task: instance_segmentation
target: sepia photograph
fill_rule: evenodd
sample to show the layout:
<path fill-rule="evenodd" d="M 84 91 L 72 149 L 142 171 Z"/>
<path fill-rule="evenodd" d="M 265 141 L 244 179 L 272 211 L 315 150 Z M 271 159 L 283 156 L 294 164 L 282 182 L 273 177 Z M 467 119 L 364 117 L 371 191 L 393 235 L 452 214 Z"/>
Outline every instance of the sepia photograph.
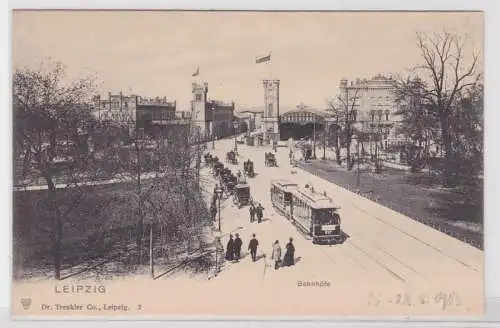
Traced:
<path fill-rule="evenodd" d="M 484 16 L 483 12 L 318 11 L 50 10 L 13 10 L 12 15 L 12 51 L 11 70 L 13 215 L 12 230 L 12 315 L 17 318 L 60 317 L 256 318 L 367 317 L 481 317 L 484 310 L 484 225 L 483 212 Z"/>

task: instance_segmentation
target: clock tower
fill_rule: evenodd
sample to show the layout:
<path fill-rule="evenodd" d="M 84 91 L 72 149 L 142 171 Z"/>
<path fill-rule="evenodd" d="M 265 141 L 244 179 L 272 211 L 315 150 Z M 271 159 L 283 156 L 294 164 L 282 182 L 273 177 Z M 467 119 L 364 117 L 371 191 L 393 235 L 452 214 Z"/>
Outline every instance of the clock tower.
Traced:
<path fill-rule="evenodd" d="M 279 92 L 280 80 L 263 80 L 264 94 L 264 103 L 265 107 L 262 127 L 262 131 L 264 135 L 264 139 L 267 143 L 274 140 L 279 141 Z"/>

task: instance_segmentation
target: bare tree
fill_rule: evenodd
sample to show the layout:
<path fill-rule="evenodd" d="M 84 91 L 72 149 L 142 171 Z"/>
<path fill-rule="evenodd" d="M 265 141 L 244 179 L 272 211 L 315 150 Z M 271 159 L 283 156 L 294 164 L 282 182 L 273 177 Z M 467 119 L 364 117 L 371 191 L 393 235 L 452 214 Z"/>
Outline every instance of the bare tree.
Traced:
<path fill-rule="evenodd" d="M 352 169 L 351 153 L 350 150 L 353 136 L 355 131 L 352 125 L 357 121 L 357 111 L 356 107 L 358 98 L 358 89 L 354 90 L 354 94 L 349 94 L 349 88 L 346 88 L 344 97 L 338 96 L 334 99 L 328 101 L 329 110 L 336 119 L 336 126 L 337 128 L 335 138 L 336 157 L 337 163 L 341 163 L 341 135 L 340 130 L 345 140 L 346 149 L 347 155 L 347 162 L 348 170 Z"/>
<path fill-rule="evenodd" d="M 424 63 L 415 68 L 421 70 L 425 73 L 431 82 L 431 88 L 427 91 L 432 101 L 432 108 L 440 124 L 441 138 L 445 153 L 445 170 L 444 175 L 445 181 L 445 185 L 451 187 L 456 184 L 455 177 L 455 160 L 456 154 L 453 148 L 453 117 L 454 105 L 462 91 L 476 84 L 480 75 L 476 73 L 479 56 L 478 52 L 473 52 L 469 59 L 465 52 L 467 43 L 467 39 L 454 33 L 445 32 L 431 36 L 423 34 L 417 34 L 417 45 Z"/>
<path fill-rule="evenodd" d="M 99 125 L 93 118 L 88 104 L 95 85 L 92 78 L 84 78 L 65 84 L 65 69 L 61 63 L 42 63 L 38 69 L 25 68 L 16 70 L 13 76 L 13 108 L 14 114 L 15 152 L 24 165 L 22 181 L 29 177 L 40 184 L 40 179 L 44 180 L 47 190 L 47 203 L 39 205 L 50 212 L 51 223 L 49 227 L 43 227 L 50 236 L 54 269 L 56 279 L 61 279 L 61 250 L 65 220 L 79 203 L 88 191 L 95 171 L 95 150 L 90 145 L 90 131 L 99 129 Z"/>

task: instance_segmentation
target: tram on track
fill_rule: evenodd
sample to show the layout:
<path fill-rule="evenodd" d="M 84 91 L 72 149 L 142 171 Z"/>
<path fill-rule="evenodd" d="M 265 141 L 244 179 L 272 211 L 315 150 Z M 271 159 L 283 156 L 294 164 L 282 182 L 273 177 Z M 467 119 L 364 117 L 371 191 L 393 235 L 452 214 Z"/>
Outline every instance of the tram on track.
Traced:
<path fill-rule="evenodd" d="M 343 234 L 341 230 L 340 206 L 334 203 L 332 199 L 325 194 L 318 193 L 311 187 L 300 188 L 297 184 L 287 180 L 272 180 L 270 192 L 272 205 L 277 211 L 283 215 L 305 235 L 311 238 L 313 243 L 324 243 L 335 244 L 340 242 L 343 238 Z"/>

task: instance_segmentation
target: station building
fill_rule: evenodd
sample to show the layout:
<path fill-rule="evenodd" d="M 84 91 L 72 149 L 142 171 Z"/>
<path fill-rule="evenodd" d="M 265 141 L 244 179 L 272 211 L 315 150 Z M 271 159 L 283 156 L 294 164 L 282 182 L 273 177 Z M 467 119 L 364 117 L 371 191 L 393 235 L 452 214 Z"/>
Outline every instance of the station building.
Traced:
<path fill-rule="evenodd" d="M 342 79 L 339 84 L 339 94 L 337 98 L 336 106 L 340 108 L 345 108 L 347 103 L 350 112 L 352 108 L 352 120 L 361 123 L 363 132 L 368 134 L 380 136 L 383 148 L 389 145 L 401 143 L 403 140 L 398 136 L 396 128 L 400 121 L 400 116 L 396 114 L 397 108 L 395 101 L 394 93 L 396 85 L 396 80 L 390 76 L 386 76 L 379 74 L 369 79 L 362 79 L 358 78 L 350 82 L 346 79 Z"/>
<path fill-rule="evenodd" d="M 191 123 L 201 135 L 220 138 L 232 135 L 236 132 L 233 124 L 235 120 L 235 105 L 234 101 L 226 102 L 219 100 L 212 100 L 208 98 L 208 83 L 204 82 L 205 83 L 192 83 L 192 88 L 193 98 L 191 102 Z"/>
<path fill-rule="evenodd" d="M 103 99 L 101 96 L 94 96 L 94 115 L 101 120 L 109 120 L 128 127 L 130 133 L 137 131 L 144 135 L 155 136 L 165 132 L 169 127 L 189 124 L 191 116 L 189 112 L 183 112 L 177 111 L 176 101 L 170 101 L 165 97 L 148 98 L 135 95 L 125 95 L 121 92 L 117 94 L 108 93 L 108 97 Z"/>

